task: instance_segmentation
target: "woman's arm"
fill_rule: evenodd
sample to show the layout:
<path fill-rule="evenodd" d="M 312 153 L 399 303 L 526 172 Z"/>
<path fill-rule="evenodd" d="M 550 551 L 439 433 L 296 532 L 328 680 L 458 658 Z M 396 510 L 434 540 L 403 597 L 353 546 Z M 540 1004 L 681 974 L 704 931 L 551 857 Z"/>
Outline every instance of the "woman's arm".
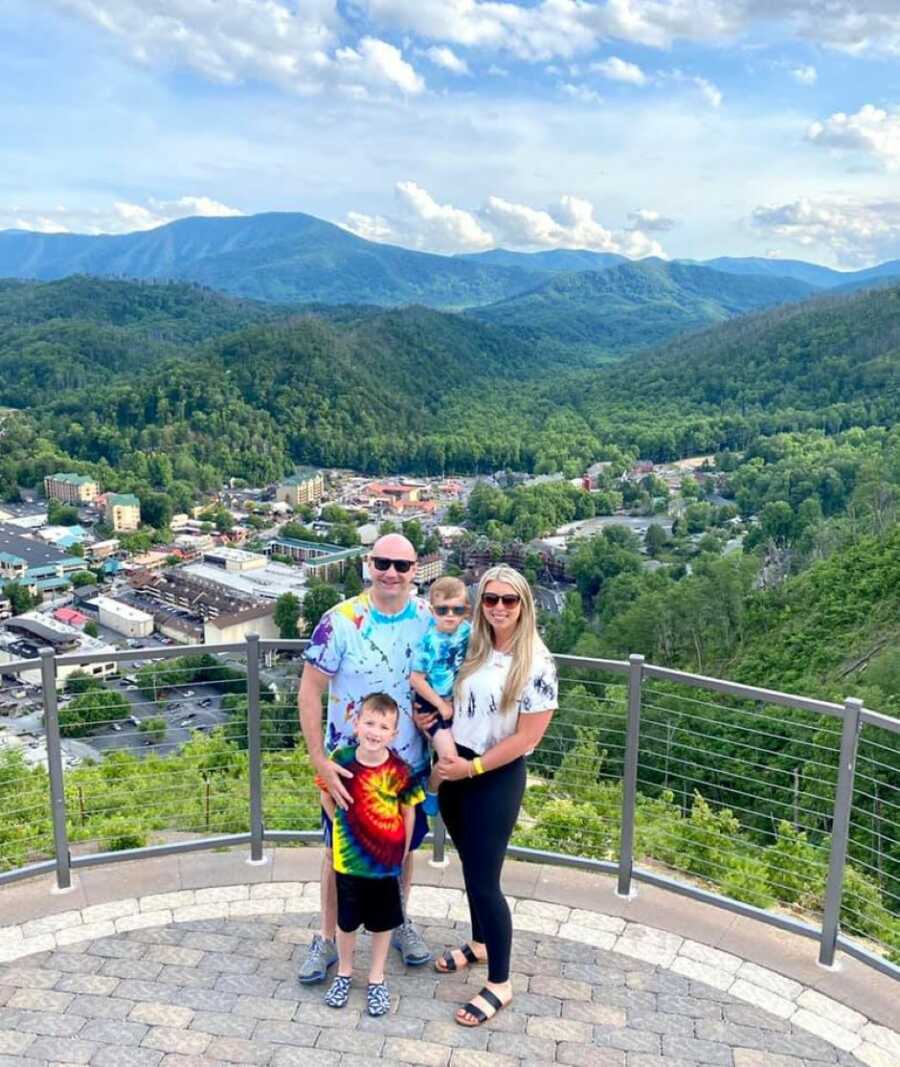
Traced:
<path fill-rule="evenodd" d="M 524 714 L 519 715 L 515 732 L 492 747 L 482 755 L 481 762 L 485 772 L 494 770 L 533 750 L 540 743 L 556 709 Z M 438 765 L 439 777 L 443 780 L 456 780 L 470 776 L 472 761 L 457 756 L 449 759 L 441 759 Z"/>

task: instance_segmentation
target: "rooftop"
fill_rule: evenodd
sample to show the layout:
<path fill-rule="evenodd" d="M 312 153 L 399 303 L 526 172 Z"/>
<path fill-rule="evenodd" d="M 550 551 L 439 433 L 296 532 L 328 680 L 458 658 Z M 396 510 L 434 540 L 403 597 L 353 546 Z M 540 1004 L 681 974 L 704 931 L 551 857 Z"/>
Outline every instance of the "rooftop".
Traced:
<path fill-rule="evenodd" d="M 313 479 L 322 476 L 322 471 L 318 469 L 310 467 L 302 467 L 296 469 L 294 474 L 283 479 L 280 483 L 282 485 L 297 485 Z"/>
<path fill-rule="evenodd" d="M 61 563 L 71 558 L 53 546 L 46 543 L 40 539 L 23 534 L 22 530 L 10 524 L 0 524 L 0 553 L 6 553 L 24 560 L 29 567 Z"/>
<path fill-rule="evenodd" d="M 264 567 L 248 571 L 227 571 L 218 566 L 200 562 L 194 562 L 179 569 L 188 575 L 199 578 L 231 591 L 256 598 L 276 599 L 286 592 L 290 592 L 302 598 L 306 590 L 306 581 L 304 573 L 300 568 L 278 563 L 269 563 Z"/>
<path fill-rule="evenodd" d="M 89 484 L 95 484 L 95 479 L 89 476 L 70 472 L 59 472 L 49 476 L 51 480 L 79 486 Z"/>
<path fill-rule="evenodd" d="M 119 494 L 111 493 L 107 495 L 106 501 L 108 506 L 135 507 L 139 507 L 140 503 L 139 498 L 133 494 Z"/>

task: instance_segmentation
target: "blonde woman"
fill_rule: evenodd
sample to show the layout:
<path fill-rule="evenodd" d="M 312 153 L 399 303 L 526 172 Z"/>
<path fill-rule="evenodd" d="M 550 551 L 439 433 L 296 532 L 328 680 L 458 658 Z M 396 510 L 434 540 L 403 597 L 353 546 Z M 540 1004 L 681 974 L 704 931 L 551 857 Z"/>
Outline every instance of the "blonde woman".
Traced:
<path fill-rule="evenodd" d="M 512 931 L 510 912 L 499 882 L 503 861 L 520 808 L 526 781 L 525 757 L 541 742 L 557 704 L 557 676 L 554 661 L 537 632 L 534 602 L 529 585 L 518 572 L 502 564 L 487 570 L 479 584 L 468 653 L 455 681 L 453 733 L 458 755 L 439 761 L 441 814 L 461 859 L 472 924 L 472 942 L 445 954 L 435 965 L 444 974 L 477 963 L 488 962 L 488 977 L 483 989 L 457 1012 L 454 1021 L 466 1027 L 480 1026 L 511 1001 L 510 966 Z"/>

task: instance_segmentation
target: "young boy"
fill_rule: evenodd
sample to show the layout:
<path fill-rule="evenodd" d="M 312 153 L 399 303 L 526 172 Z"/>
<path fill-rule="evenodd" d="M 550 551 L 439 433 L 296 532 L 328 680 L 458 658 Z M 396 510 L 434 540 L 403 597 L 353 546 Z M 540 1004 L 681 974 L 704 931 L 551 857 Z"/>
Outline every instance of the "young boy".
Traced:
<path fill-rule="evenodd" d="M 356 932 L 361 923 L 372 935 L 367 1001 L 369 1015 L 381 1016 L 390 1009 L 390 995 L 384 980 L 384 968 L 392 931 L 404 923 L 399 877 L 409 847 L 414 825 L 414 806 L 425 797 L 409 766 L 388 747 L 397 734 L 400 707 L 385 693 L 371 693 L 363 699 L 355 724 L 356 745 L 349 744 L 337 749 L 330 758 L 354 773 L 352 778 L 343 780 L 354 802 L 345 810 L 338 808 L 317 777 L 317 784 L 323 791 L 322 804 L 333 823 L 332 846 L 337 889 L 338 914 L 336 940 L 339 957 L 337 974 L 324 1000 L 332 1008 L 343 1008 L 349 999 Z"/>
<path fill-rule="evenodd" d="M 468 610 L 465 585 L 458 577 L 445 576 L 436 580 L 430 588 L 429 597 L 434 619 L 413 653 L 410 682 L 415 693 L 414 704 L 416 711 L 437 711 L 438 719 L 428 730 L 438 758 L 456 755 L 456 747 L 450 731 L 453 717 L 452 694 L 455 677 L 466 656 L 471 629 L 470 622 L 464 621 Z M 438 813 L 437 791 L 438 780 L 436 769 L 430 776 L 424 810 L 431 817 Z"/>

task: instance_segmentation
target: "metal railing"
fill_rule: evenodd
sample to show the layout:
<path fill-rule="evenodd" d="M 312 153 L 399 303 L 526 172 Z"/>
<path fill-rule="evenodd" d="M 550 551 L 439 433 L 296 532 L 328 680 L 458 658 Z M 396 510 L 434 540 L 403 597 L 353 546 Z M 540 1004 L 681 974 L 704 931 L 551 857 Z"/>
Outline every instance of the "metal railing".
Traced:
<path fill-rule="evenodd" d="M 838 949 L 898 979 L 900 974 L 900 834 L 900 721 L 874 712 L 850 697 L 842 705 L 654 666 L 635 655 L 626 662 L 557 655 L 561 686 L 559 709 L 541 746 L 529 760 L 529 786 L 509 855 L 518 858 L 613 873 L 622 897 L 643 881 L 819 941 L 819 962 L 830 967 Z M 297 662 L 271 662 L 299 655 L 306 642 L 262 640 L 252 634 L 245 642 L 56 656 L 46 648 L 38 659 L 0 665 L 4 678 L 30 679 L 34 704 L 39 690 L 46 752 L 30 762 L 0 752 L 0 884 L 54 871 L 59 889 L 70 887 L 72 869 L 151 856 L 248 844 L 251 863 L 264 861 L 264 843 L 319 842 L 317 797 L 304 747 L 295 743 Z M 0 683 L 0 704 L 21 703 L 23 681 Z M 443 861 L 447 840 L 439 820 L 432 837 L 433 861 Z M 71 669 L 108 670 L 111 663 L 118 673 L 97 683 Z"/>

